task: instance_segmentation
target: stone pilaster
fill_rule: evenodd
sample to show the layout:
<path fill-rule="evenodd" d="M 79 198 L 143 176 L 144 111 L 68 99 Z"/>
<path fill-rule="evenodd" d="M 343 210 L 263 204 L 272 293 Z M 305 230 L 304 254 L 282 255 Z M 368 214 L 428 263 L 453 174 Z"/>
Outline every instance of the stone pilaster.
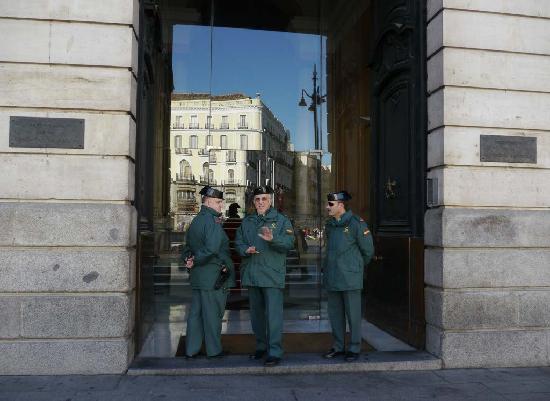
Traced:
<path fill-rule="evenodd" d="M 133 334 L 134 330 L 136 213 L 132 203 L 134 196 L 135 121 L 139 2 L 135 0 L 106 0 L 78 2 L 71 0 L 40 0 L 31 2 L 6 2 L 0 9 L 0 129 L 0 318 L 0 374 L 100 374 L 124 372 L 133 356 Z M 41 137 L 32 124 L 48 124 L 53 121 L 57 128 Z M 14 117 L 29 122 L 15 129 Z M 65 142 L 61 138 L 79 138 Z"/>
<path fill-rule="evenodd" d="M 426 294 L 427 350 L 442 358 L 445 367 L 537 366 L 550 363 L 550 316 L 548 305 L 550 298 L 550 118 L 550 3 L 540 0 L 513 2 L 502 0 L 428 0 L 427 44 L 428 48 L 428 178 L 432 179 L 434 202 L 426 214 L 426 262 L 425 266 Z"/>

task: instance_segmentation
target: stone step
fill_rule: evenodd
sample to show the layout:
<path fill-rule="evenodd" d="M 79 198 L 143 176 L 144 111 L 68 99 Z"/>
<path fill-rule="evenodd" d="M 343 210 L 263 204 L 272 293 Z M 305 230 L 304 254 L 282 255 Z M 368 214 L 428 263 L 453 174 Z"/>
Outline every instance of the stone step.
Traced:
<path fill-rule="evenodd" d="M 230 355 L 220 359 L 209 359 L 202 357 L 191 360 L 183 358 L 136 358 L 128 370 L 128 375 L 226 375 L 249 374 L 260 375 L 306 373 L 329 373 L 408 370 L 437 370 L 442 368 L 441 360 L 424 351 L 404 351 L 394 352 L 374 351 L 362 355 L 357 362 L 347 363 L 340 358 L 335 360 L 325 360 L 318 354 L 309 354 L 299 353 L 285 355 L 284 359 L 278 366 L 266 368 L 258 361 L 249 360 L 245 355 Z"/>

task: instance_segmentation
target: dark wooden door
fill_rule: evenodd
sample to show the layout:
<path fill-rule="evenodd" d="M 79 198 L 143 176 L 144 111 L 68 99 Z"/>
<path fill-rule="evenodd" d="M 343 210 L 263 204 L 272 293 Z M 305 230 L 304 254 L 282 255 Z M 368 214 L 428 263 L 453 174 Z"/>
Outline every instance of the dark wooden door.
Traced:
<path fill-rule="evenodd" d="M 374 213 L 373 225 L 376 241 L 376 259 L 369 268 L 367 275 L 367 298 L 366 315 L 369 320 L 416 347 L 424 347 L 423 252 L 423 220 L 425 205 L 426 103 L 425 82 L 425 15 L 424 2 L 413 0 L 381 0 L 373 3 L 370 38 L 369 57 L 371 73 L 373 151 Z"/>

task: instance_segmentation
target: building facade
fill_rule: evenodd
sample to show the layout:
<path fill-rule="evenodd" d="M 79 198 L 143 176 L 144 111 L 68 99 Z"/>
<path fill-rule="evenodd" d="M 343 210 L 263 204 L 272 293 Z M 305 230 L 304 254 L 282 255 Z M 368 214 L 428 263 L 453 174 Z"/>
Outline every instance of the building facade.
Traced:
<path fill-rule="evenodd" d="M 292 149 L 289 132 L 261 100 L 259 95 L 253 98 L 240 94 L 212 96 L 205 94 L 180 94 L 176 93 L 172 95 L 171 108 L 171 211 L 174 218 L 174 229 L 179 230 L 193 218 L 200 203 L 199 190 L 205 185 L 218 186 L 224 188 L 227 208 L 232 203 L 238 203 L 244 210 L 250 190 L 258 181 L 258 158 L 248 151 L 267 151 L 281 167 L 277 172 L 276 181 L 271 184 L 275 187 L 290 191 L 293 187 L 292 161 L 287 162 L 287 152 Z"/>
<path fill-rule="evenodd" d="M 0 188 L 0 374 L 102 374 L 124 372 L 134 358 L 139 331 L 135 319 L 148 305 L 135 273 L 149 262 L 135 251 L 155 244 L 155 227 L 170 215 L 169 184 L 187 176 L 204 177 L 201 167 L 169 165 L 172 143 L 176 159 L 187 147 L 182 133 L 181 148 L 174 141 L 178 129 L 167 123 L 204 127 L 206 120 L 170 119 L 171 76 L 169 50 L 173 1 L 111 0 L 107 1 L 39 0 L 31 2 L 3 2 L 0 6 L 0 156 L 1 166 Z M 550 113 L 550 2 L 543 0 L 429 0 L 418 2 L 403 0 L 363 2 L 388 14 L 379 22 L 392 24 L 397 36 L 405 34 L 411 20 L 396 13 L 420 4 L 421 37 L 425 52 L 417 56 L 426 68 L 426 94 L 417 101 L 426 102 L 426 129 L 419 131 L 426 142 L 426 163 L 421 174 L 428 180 L 409 189 L 428 192 L 423 206 L 422 283 L 425 297 L 420 300 L 425 316 L 425 349 L 442 360 L 444 367 L 540 366 L 550 364 L 550 210 Z M 363 137 L 353 134 L 359 118 L 332 126 L 331 150 L 343 164 L 333 172 L 339 185 L 360 186 L 370 181 L 349 171 L 363 171 Z M 344 71 L 333 101 L 351 98 L 352 89 L 367 90 L 364 77 L 358 77 L 354 87 L 344 83 L 354 74 Z M 408 55 L 406 41 L 393 40 L 393 52 L 382 52 L 380 70 Z M 259 114 L 238 113 L 226 122 L 240 136 L 241 114 L 249 128 L 265 128 Z M 390 200 L 399 198 L 399 184 L 389 176 L 382 186 L 373 181 L 367 188 Z M 248 147 L 272 140 L 251 131 Z M 306 28 L 305 19 L 289 18 L 288 26 Z M 197 131 L 197 151 L 205 147 L 206 134 Z M 222 131 L 223 115 L 212 115 L 212 124 Z M 359 33 L 369 26 L 354 17 Z M 387 102 L 399 106 L 398 97 L 390 95 Z M 345 106 L 335 109 L 336 117 L 346 114 Z"/>

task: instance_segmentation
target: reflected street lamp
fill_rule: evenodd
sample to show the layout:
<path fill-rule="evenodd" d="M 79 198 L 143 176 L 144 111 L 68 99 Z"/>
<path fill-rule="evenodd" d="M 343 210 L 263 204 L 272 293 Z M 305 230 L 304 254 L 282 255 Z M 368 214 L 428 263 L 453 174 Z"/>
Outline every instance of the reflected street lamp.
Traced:
<path fill-rule="evenodd" d="M 304 94 L 311 100 L 311 104 L 308 108 L 308 110 L 313 112 L 314 124 L 314 131 L 315 149 L 318 150 L 320 149 L 320 140 L 318 126 L 317 107 L 326 101 L 326 95 L 320 95 L 320 90 L 317 84 L 317 77 L 316 64 L 314 64 L 313 74 L 312 78 L 313 84 L 313 91 L 311 95 L 304 89 L 302 89 L 301 98 L 298 105 L 302 107 L 308 106 L 307 105 Z"/>

